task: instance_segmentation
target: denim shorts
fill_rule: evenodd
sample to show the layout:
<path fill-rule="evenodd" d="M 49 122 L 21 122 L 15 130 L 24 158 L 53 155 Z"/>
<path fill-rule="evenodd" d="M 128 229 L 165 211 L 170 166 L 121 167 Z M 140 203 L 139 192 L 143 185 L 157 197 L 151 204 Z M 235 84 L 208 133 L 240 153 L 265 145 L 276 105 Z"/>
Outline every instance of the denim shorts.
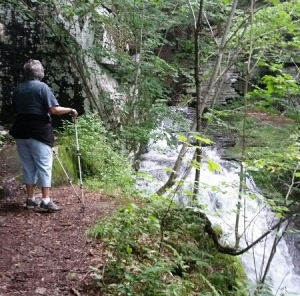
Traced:
<path fill-rule="evenodd" d="M 41 142 L 31 138 L 29 139 L 16 139 L 17 148 L 19 157 L 22 165 L 23 179 L 23 184 L 35 184 L 40 187 L 51 187 L 52 167 L 53 153 L 51 147 Z"/>

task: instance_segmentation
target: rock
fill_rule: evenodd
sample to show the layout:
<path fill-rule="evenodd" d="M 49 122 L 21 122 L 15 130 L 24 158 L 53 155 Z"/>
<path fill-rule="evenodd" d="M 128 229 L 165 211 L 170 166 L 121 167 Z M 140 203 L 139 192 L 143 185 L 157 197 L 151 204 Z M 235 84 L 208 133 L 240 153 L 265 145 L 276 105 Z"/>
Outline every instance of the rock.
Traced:
<path fill-rule="evenodd" d="M 35 293 L 39 294 L 40 295 L 46 295 L 47 291 L 47 289 L 42 287 L 38 287 L 35 291 Z"/>
<path fill-rule="evenodd" d="M 77 274 L 73 272 L 69 272 L 66 276 L 66 279 L 70 281 L 76 281 L 78 279 L 78 275 Z"/>

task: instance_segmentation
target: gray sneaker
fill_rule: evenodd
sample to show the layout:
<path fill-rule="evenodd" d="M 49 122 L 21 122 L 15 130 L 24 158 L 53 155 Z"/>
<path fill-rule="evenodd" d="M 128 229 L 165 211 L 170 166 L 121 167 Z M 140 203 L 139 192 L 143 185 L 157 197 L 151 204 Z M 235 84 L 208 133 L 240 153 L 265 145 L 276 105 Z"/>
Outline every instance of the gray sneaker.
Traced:
<path fill-rule="evenodd" d="M 33 199 L 27 198 L 26 203 L 26 207 L 28 208 L 32 208 L 40 206 L 41 202 L 41 199 L 37 197 L 34 198 L 36 199 Z"/>
<path fill-rule="evenodd" d="M 46 204 L 43 200 L 42 200 L 39 206 L 40 208 L 41 209 L 45 211 L 53 212 L 57 212 L 61 210 L 62 208 L 58 206 L 51 200 Z"/>

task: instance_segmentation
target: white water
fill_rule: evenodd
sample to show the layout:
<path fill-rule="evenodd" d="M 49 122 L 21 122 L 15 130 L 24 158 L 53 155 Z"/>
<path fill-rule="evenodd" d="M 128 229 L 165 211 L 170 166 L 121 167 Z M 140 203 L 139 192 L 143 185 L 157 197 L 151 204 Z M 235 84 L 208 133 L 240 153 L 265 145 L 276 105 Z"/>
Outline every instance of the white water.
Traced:
<path fill-rule="evenodd" d="M 199 202 L 206 206 L 206 213 L 212 222 L 219 225 L 223 228 L 226 237 L 223 238 L 224 242 L 234 242 L 234 228 L 236 216 L 234 212 L 236 208 L 238 194 L 239 180 L 236 165 L 227 161 L 222 161 L 215 150 L 209 149 L 204 149 L 204 162 L 209 159 L 219 163 L 222 169 L 218 172 L 211 172 L 208 168 L 208 164 L 202 166 L 200 180 L 202 189 L 199 198 Z M 241 224 L 239 228 L 239 233 L 244 235 L 240 245 L 245 246 L 247 241 L 249 244 L 258 238 L 276 222 L 274 215 L 266 206 L 253 181 L 249 178 L 247 181 L 247 186 L 249 191 L 242 206 Z M 149 152 L 143 155 L 141 165 L 141 171 L 145 172 L 151 175 L 154 179 L 139 185 L 154 193 L 168 178 L 165 168 L 172 167 L 177 156 L 176 148 L 168 149 L 166 142 L 162 141 L 153 145 L 149 148 Z M 272 281 L 273 295 L 280 295 L 281 290 L 290 293 L 284 295 L 300 295 L 300 276 L 293 271 L 293 264 L 291 260 L 287 246 L 284 240 L 281 240 L 278 247 L 270 269 L 268 275 Z M 272 247 L 272 234 L 267 239 L 260 242 L 250 251 L 240 256 L 249 279 L 254 283 L 258 281 L 261 270 L 265 266 Z M 187 198 L 182 192 L 178 199 L 186 203 Z M 194 174 L 192 172 L 185 182 L 193 182 Z M 255 193 L 256 199 L 248 196 Z M 191 150 L 188 154 L 192 154 Z"/>

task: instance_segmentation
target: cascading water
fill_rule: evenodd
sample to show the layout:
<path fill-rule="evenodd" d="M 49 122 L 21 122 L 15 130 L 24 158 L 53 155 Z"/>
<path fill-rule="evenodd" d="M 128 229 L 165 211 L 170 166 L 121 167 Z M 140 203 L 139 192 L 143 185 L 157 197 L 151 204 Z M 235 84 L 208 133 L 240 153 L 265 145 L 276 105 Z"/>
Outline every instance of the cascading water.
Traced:
<path fill-rule="evenodd" d="M 201 193 L 199 196 L 199 203 L 203 204 L 207 215 L 212 222 L 221 226 L 225 235 L 223 240 L 227 242 L 234 242 L 234 228 L 236 216 L 235 214 L 238 197 L 239 179 L 237 172 L 237 166 L 232 162 L 221 160 L 216 150 L 209 148 L 203 148 L 204 159 L 200 174 Z M 250 243 L 258 238 L 277 221 L 275 215 L 269 210 L 254 183 L 252 179 L 247 178 L 248 197 L 242 202 L 241 217 L 241 222 L 239 226 L 239 234 L 242 234 L 241 247 L 246 246 L 246 242 Z M 270 285 L 274 295 L 280 295 L 281 290 L 290 293 L 284 295 L 300 295 L 300 276 L 295 273 L 293 269 L 293 264 L 290 258 L 288 248 L 284 240 L 281 240 L 278 246 L 269 271 L 267 276 L 271 281 Z M 164 168 L 173 166 L 178 154 L 174 149 L 168 149 L 168 145 L 163 141 L 150 145 L 147 153 L 142 156 L 140 170 L 151 175 L 155 179 L 139 185 L 150 192 L 154 192 L 167 180 L 168 175 Z M 249 279 L 254 283 L 258 281 L 260 274 L 264 269 L 267 263 L 267 259 L 271 251 L 274 235 L 269 235 L 267 239 L 263 240 L 249 251 L 240 256 Z M 213 172 L 210 170 L 205 160 L 209 159 L 217 163 L 221 166 L 221 170 Z M 187 197 L 183 190 L 178 196 L 179 201 L 186 202 Z M 192 184 L 194 176 L 192 171 L 190 175 L 185 181 Z M 188 154 L 194 153 L 191 148 Z"/>

